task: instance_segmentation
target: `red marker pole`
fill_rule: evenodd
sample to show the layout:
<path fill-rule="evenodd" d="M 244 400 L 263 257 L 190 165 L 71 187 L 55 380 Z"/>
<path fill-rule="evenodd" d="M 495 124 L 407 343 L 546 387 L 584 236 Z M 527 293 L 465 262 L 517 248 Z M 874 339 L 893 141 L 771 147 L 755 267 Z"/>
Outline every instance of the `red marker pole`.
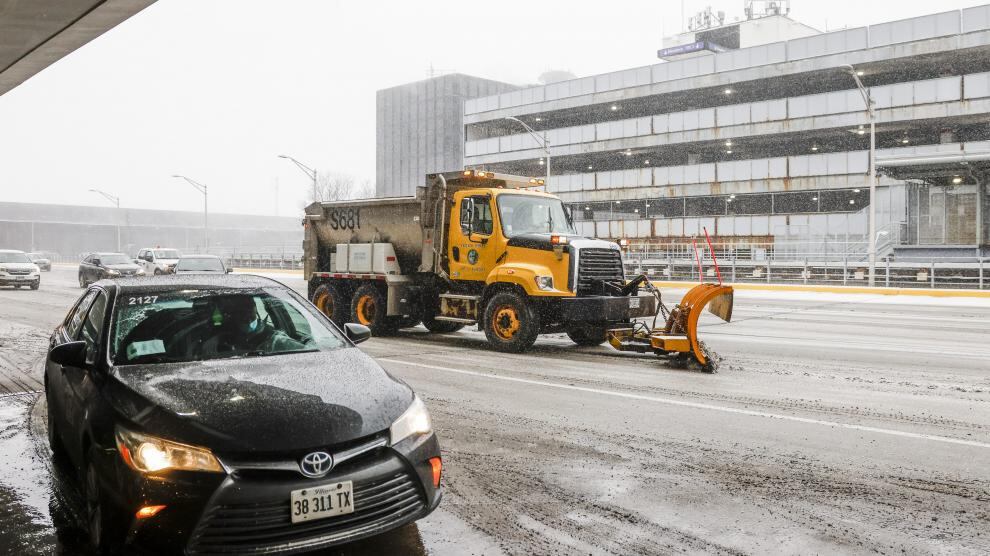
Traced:
<path fill-rule="evenodd" d="M 722 285 L 722 279 L 714 250 L 706 227 L 702 227 L 705 234 L 707 243 L 708 244 L 715 268 L 717 277 L 718 277 L 719 285 Z"/>
<path fill-rule="evenodd" d="M 692 237 L 692 243 L 697 262 L 698 262 L 699 274 L 699 282 L 703 283 L 704 281 L 703 267 L 699 252 L 697 247 L 696 240 Z"/>

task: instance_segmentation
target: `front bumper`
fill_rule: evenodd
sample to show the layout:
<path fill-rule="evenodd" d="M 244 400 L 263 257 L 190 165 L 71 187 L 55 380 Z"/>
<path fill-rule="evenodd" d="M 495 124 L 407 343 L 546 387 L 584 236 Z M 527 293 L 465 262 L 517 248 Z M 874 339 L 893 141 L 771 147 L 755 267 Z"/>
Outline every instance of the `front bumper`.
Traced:
<path fill-rule="evenodd" d="M 40 275 L 14 275 L 4 274 L 0 276 L 0 285 L 30 285 L 40 283 Z"/>
<path fill-rule="evenodd" d="M 196 554 L 290 554 L 346 543 L 385 532 L 424 517 L 436 508 L 443 490 L 434 487 L 429 459 L 441 455 L 435 435 L 405 440 L 394 447 L 383 447 L 337 466 L 325 477 L 318 479 L 305 478 L 297 471 L 251 469 L 231 470 L 230 474 L 200 473 L 177 473 L 172 477 L 154 478 L 137 475 L 116 458 L 130 478 L 118 499 L 123 515 L 134 517 L 137 508 L 143 505 L 165 504 L 167 509 L 146 520 L 133 519 L 128 537 L 129 545 L 158 552 Z M 352 480 L 355 511 L 351 514 L 292 524 L 290 514 L 290 491 L 333 483 Z"/>
<path fill-rule="evenodd" d="M 627 321 L 631 319 L 643 317 L 653 317 L 656 313 L 656 298 L 651 294 L 641 294 L 634 296 L 596 296 L 565 298 L 561 299 L 562 307 L 562 316 L 565 322 L 610 322 Z"/>

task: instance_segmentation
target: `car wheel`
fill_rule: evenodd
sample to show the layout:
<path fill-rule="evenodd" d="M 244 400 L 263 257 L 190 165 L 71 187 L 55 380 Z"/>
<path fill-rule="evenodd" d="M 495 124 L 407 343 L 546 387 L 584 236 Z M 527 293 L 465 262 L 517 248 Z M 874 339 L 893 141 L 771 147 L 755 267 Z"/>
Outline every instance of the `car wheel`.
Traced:
<path fill-rule="evenodd" d="M 47 428 L 47 433 L 49 446 L 52 452 L 52 461 L 57 464 L 68 461 L 67 453 L 61 440 L 59 437 L 51 403 L 47 399 L 46 394 Z"/>
<path fill-rule="evenodd" d="M 535 342 L 539 332 L 539 317 L 535 308 L 531 306 L 523 296 L 513 291 L 504 291 L 493 296 L 486 306 L 484 317 L 484 330 L 490 345 L 498 351 L 516 353 L 527 351 Z"/>
<path fill-rule="evenodd" d="M 31 284 L 30 288 L 33 290 L 38 290 L 40 286 L 40 280 L 39 280 L 32 284 Z"/>
<path fill-rule="evenodd" d="M 163 273 L 161 269 L 156 267 L 154 270 L 154 275 L 159 276 L 157 275 L 162 275 Z"/>
<path fill-rule="evenodd" d="M 366 326 L 371 329 L 373 335 L 380 336 L 395 332 L 395 322 L 387 316 L 387 300 L 379 288 L 367 283 L 356 290 L 351 301 L 351 321 Z"/>
<path fill-rule="evenodd" d="M 602 326 L 586 325 L 578 325 L 568 328 L 566 331 L 567 336 L 576 344 L 580 346 L 596 346 L 606 342 L 606 328 Z"/>
<path fill-rule="evenodd" d="M 434 295 L 428 296 L 424 296 L 423 302 L 424 308 L 422 322 L 425 328 L 433 333 L 451 333 L 456 332 L 465 326 L 459 323 L 449 321 L 435 320 L 439 310 L 439 301 L 438 296 Z"/>
<path fill-rule="evenodd" d="M 97 466 L 95 462 L 98 457 L 98 450 L 92 445 L 89 450 L 85 468 L 83 490 L 85 502 L 87 530 L 90 543 L 98 554 L 111 554 L 118 550 L 123 538 L 125 522 L 122 516 L 112 508 L 101 488 L 97 475 Z"/>
<path fill-rule="evenodd" d="M 329 284 L 322 284 L 316 288 L 313 294 L 312 299 L 313 304 L 336 324 L 340 326 L 348 322 L 349 310 L 349 305 L 346 298 L 342 292 L 340 287 Z"/>

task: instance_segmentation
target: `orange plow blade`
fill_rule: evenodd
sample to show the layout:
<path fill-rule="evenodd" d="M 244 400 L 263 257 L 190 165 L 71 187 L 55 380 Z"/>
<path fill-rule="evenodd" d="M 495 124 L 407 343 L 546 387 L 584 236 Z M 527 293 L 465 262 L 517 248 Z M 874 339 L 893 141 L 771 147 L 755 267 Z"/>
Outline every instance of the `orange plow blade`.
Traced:
<path fill-rule="evenodd" d="M 734 293 L 731 286 L 712 284 L 700 284 L 687 292 L 681 302 L 672 312 L 668 324 L 668 333 L 678 333 L 686 335 L 695 358 L 702 367 L 708 368 L 712 366 L 713 362 L 709 361 L 709 355 L 703 344 L 698 338 L 697 333 L 698 321 L 703 310 L 708 306 L 710 312 L 728 323 L 731 319 Z"/>

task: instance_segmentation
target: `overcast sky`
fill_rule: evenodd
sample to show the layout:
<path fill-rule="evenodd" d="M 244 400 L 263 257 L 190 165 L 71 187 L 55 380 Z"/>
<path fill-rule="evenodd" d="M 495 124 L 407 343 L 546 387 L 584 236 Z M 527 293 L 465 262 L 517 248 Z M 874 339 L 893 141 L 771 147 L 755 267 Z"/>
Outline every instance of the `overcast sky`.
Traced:
<path fill-rule="evenodd" d="M 297 215 L 308 180 L 302 172 L 276 155 L 287 153 L 316 168 L 375 180 L 375 90 L 426 78 L 431 67 L 520 84 L 531 83 L 546 69 L 565 69 L 582 76 L 655 63 L 662 36 L 682 29 L 681 1 L 629 0 L 622 2 L 503 0 L 496 2 L 445 1 L 337 2 L 322 0 L 161 0 L 0 98 L 0 201 L 103 205 L 105 201 L 86 190 L 96 187 L 119 195 L 125 207 L 199 210 L 203 199 L 192 187 L 169 176 L 182 173 L 210 186 L 210 211 Z M 987 3 L 983 1 L 941 1 L 793 0 L 791 17 L 821 30 L 864 25 Z M 743 0 L 683 1 L 688 16 L 708 5 L 732 17 L 742 15 Z"/>

